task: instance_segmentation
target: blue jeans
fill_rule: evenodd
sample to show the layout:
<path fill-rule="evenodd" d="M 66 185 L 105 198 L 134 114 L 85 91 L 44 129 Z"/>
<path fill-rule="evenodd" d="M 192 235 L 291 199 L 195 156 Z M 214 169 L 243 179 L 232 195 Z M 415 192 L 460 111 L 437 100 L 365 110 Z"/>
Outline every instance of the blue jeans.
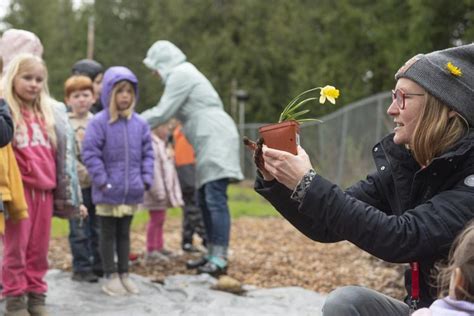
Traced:
<path fill-rule="evenodd" d="M 207 242 L 212 245 L 228 247 L 230 234 L 230 223 L 231 225 L 229 209 L 227 202 L 227 188 L 230 180 L 226 178 L 208 182 L 199 188 L 199 204 L 201 208 L 207 237 Z"/>
<path fill-rule="evenodd" d="M 82 220 L 75 218 L 69 220 L 70 228 L 69 240 L 73 259 L 73 272 L 102 271 L 102 264 L 99 249 L 99 229 L 98 218 L 95 213 L 95 206 L 92 202 L 91 195 L 91 189 L 82 189 L 83 203 L 88 208 L 88 217 Z"/>

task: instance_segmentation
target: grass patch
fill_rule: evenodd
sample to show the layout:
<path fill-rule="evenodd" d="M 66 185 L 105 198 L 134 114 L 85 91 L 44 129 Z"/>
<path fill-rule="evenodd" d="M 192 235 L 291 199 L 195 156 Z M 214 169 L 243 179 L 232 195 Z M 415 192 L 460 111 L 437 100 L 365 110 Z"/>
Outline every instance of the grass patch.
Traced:
<path fill-rule="evenodd" d="M 262 217 L 275 216 L 278 214 L 270 204 L 253 190 L 254 189 L 247 184 L 231 184 L 228 189 L 229 201 L 229 205 L 232 218 L 238 218 L 243 216 Z M 52 227 L 52 237 L 60 237 L 67 236 L 69 232 L 69 226 L 67 220 L 57 218 L 53 218 Z M 140 211 L 133 216 L 132 228 L 143 227 L 148 221 L 148 212 L 144 211 Z M 181 208 L 172 208 L 168 210 L 167 217 L 180 218 L 182 214 Z"/>

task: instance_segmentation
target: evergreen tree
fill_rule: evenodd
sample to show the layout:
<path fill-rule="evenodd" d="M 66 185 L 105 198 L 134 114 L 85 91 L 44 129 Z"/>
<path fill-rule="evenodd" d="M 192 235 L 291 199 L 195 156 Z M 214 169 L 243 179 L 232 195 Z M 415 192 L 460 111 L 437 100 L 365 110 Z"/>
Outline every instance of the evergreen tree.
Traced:
<path fill-rule="evenodd" d="M 332 84 L 341 89 L 341 96 L 336 106 L 313 104 L 313 115 L 325 114 L 360 98 L 391 89 L 395 83 L 393 76 L 402 63 L 415 54 L 474 41 L 474 1 L 422 0 L 345 0 L 337 1 L 323 0 L 265 1 L 243 0 L 159 0 L 95 0 L 93 5 L 84 4 L 74 12 L 71 0 L 11 0 L 10 11 L 4 21 L 10 26 L 32 31 L 40 37 L 45 48 L 44 57 L 48 65 L 51 89 L 55 97 L 62 100 L 62 84 L 70 73 L 71 65 L 77 60 L 86 57 L 87 21 L 92 14 L 95 19 L 95 58 L 106 66 L 123 65 L 132 69 L 139 77 L 140 93 L 138 111 L 154 106 L 159 99 L 163 88 L 158 77 L 152 75 L 142 62 L 147 50 L 156 40 L 165 39 L 175 43 L 215 86 L 229 112 L 233 81 L 238 83 L 238 88 L 247 90 L 251 96 L 247 106 L 246 121 L 272 122 L 276 120 L 284 105 L 296 94 L 311 87 Z"/>

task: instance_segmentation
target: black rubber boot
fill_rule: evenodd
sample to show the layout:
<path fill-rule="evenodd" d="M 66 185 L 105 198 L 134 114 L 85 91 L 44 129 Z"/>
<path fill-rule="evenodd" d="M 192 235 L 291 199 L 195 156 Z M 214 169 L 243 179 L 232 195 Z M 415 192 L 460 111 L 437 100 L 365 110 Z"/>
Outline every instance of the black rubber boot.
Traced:
<path fill-rule="evenodd" d="M 206 264 L 208 261 L 207 257 L 204 256 L 198 259 L 190 260 L 189 259 L 186 263 L 186 268 L 189 269 L 195 269 L 200 267 Z"/>
<path fill-rule="evenodd" d="M 199 274 L 206 273 L 216 278 L 222 275 L 227 274 L 227 265 L 223 267 L 218 266 L 218 265 L 210 261 L 209 261 L 204 265 L 198 267 L 198 272 Z"/>

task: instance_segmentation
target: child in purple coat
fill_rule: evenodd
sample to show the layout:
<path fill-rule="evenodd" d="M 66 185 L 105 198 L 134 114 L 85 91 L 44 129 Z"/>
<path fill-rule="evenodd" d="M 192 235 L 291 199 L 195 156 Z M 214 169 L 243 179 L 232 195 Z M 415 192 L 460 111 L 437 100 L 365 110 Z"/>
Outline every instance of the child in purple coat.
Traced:
<path fill-rule="evenodd" d="M 438 277 L 438 281 L 440 288 L 440 296 L 443 297 L 433 302 L 429 308 L 422 308 L 411 315 L 416 316 L 470 316 L 474 315 L 474 221 L 471 221 L 460 235 L 458 236 L 451 249 L 448 267 L 442 268 Z"/>
<path fill-rule="evenodd" d="M 83 161 L 92 180 L 92 199 L 96 207 L 96 213 L 100 218 L 100 250 L 102 258 L 104 275 L 107 279 L 102 288 L 104 292 L 112 296 L 124 295 L 128 293 L 136 294 L 140 291 L 128 276 L 128 259 L 130 248 L 130 227 L 133 215 L 143 201 L 144 192 L 149 189 L 153 181 L 153 170 L 154 156 L 149 128 L 146 122 L 138 115 L 134 111 L 138 94 L 138 81 L 135 75 L 126 67 L 110 67 L 104 75 L 101 99 L 104 109 L 95 115 L 86 129 L 82 152 Z M 114 249 L 116 249 L 118 261 L 117 268 L 114 262 Z"/>

